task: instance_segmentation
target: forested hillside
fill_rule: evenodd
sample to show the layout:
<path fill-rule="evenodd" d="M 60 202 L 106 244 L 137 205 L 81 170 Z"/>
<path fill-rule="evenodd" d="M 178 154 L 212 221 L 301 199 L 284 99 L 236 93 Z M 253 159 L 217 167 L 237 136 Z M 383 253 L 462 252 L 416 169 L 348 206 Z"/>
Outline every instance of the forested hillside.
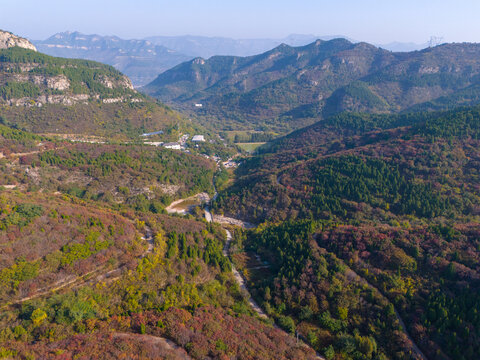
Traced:
<path fill-rule="evenodd" d="M 417 345 L 428 359 L 476 359 L 479 341 L 475 311 L 480 276 L 477 265 L 480 200 L 478 196 L 480 173 L 480 108 L 474 107 L 441 112 L 398 115 L 339 114 L 266 145 L 260 154 L 251 157 L 238 169 L 236 182 L 220 193 L 214 205 L 215 211 L 261 224 L 256 230 L 237 234 L 235 262 L 245 273 L 257 299 L 269 313 L 287 326 L 296 327 L 314 347 L 328 358 L 345 359 L 390 358 L 394 359 L 421 358 Z M 262 260 L 256 265 L 255 254 Z"/>
<path fill-rule="evenodd" d="M 213 177 L 217 165 L 204 157 L 148 146 L 131 144 L 81 143 L 51 138 L 0 125 L 0 287 L 0 357 L 25 359 L 38 358 L 99 358 L 114 359 L 131 353 L 140 359 L 163 358 L 225 358 L 234 355 L 241 358 L 284 359 L 316 359 L 314 351 L 285 332 L 258 318 L 231 273 L 231 263 L 222 253 L 226 232 L 218 225 L 204 222 L 202 213 L 185 217 L 167 215 L 164 208 L 173 200 L 200 192 L 213 193 Z"/>
<path fill-rule="evenodd" d="M 162 130 L 168 132 L 174 129 L 192 127 L 185 117 L 163 105 L 135 91 L 129 79 L 113 67 L 92 61 L 60 58 L 52 57 L 29 49 L 21 48 L 16 46 L 0 50 L 0 118 L 2 123 L 38 133 L 70 134 L 104 136 L 123 140 L 137 136 L 143 133 Z"/>
<path fill-rule="evenodd" d="M 247 57 L 216 56 L 206 60 L 199 58 L 179 65 L 159 75 L 157 79 L 143 88 L 144 91 L 176 107 L 195 114 L 204 122 L 216 121 L 225 130 L 241 129 L 273 130 L 285 133 L 345 111 L 380 113 L 395 113 L 413 110 L 437 110 L 479 103 L 478 78 L 480 67 L 478 60 L 480 49 L 479 44 L 447 44 L 407 53 L 393 53 L 366 43 L 354 44 L 344 39 L 334 39 L 329 41 L 318 41 L 303 47 L 291 47 L 283 44 L 263 54 Z M 202 103 L 201 108 L 194 107 L 194 103 Z"/>
<path fill-rule="evenodd" d="M 26 40 L 1 31 L 10 39 L 0 49 L 0 296 L 0 358 L 52 359 L 179 359 L 476 360 L 480 351 L 480 160 L 480 105 L 456 107 L 476 103 L 480 48 L 475 44 L 446 44 L 411 53 L 394 53 L 363 43 L 354 44 L 344 39 L 321 41 L 299 48 L 283 45 L 259 56 L 197 58 L 161 75 L 147 90 L 196 116 L 187 117 L 135 91 L 126 77 L 112 67 L 91 61 L 56 58 L 41 54 Z"/>
<path fill-rule="evenodd" d="M 237 183 L 224 194 L 220 195 L 218 203 L 225 211 L 260 222 L 265 220 L 276 221 L 292 217 L 299 218 L 353 219 L 364 216 L 368 212 L 367 218 L 374 215 L 373 219 L 402 219 L 406 217 L 433 219 L 439 217 L 461 218 L 465 215 L 476 215 L 479 204 L 476 196 L 478 176 L 476 169 L 479 154 L 477 149 L 480 130 L 478 108 L 467 108 L 447 112 L 410 114 L 405 116 L 391 115 L 346 114 L 333 117 L 305 129 L 300 130 L 265 147 L 263 154 L 251 158 L 239 169 Z"/>

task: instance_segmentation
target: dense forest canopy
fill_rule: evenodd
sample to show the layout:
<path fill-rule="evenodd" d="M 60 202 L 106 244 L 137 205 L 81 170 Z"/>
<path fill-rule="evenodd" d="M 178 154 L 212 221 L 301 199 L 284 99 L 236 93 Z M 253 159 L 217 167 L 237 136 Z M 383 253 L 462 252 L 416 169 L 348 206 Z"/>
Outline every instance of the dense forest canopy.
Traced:
<path fill-rule="evenodd" d="M 377 115 L 358 113 L 342 113 L 273 141 L 247 160 L 236 172 L 236 181 L 220 193 L 214 205 L 214 211 L 258 223 L 258 229 L 236 233 L 234 262 L 246 276 L 254 298 L 286 329 L 296 329 L 327 359 L 402 359 L 427 357 L 433 359 L 474 359 L 478 351 L 479 338 L 476 311 L 479 291 L 478 244 L 480 205 L 478 194 L 480 176 L 479 107 L 431 113 L 410 113 L 394 115 Z M 415 345 L 425 354 L 420 355 Z"/>

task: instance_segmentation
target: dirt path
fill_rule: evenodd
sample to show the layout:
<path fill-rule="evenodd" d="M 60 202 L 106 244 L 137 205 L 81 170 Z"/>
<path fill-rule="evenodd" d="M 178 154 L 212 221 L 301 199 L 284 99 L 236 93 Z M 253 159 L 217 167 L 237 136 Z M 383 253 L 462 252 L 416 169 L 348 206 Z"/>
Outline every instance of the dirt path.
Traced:
<path fill-rule="evenodd" d="M 23 303 L 23 302 L 37 298 L 47 294 L 55 292 L 75 283 L 80 280 L 94 273 L 100 269 L 95 269 L 83 275 L 74 277 L 69 280 L 69 276 L 55 283 L 49 288 L 40 290 L 36 293 L 32 295 L 25 297 L 6 304 L 0 307 L 0 311 L 7 307 L 12 305 L 19 304 Z"/>
<path fill-rule="evenodd" d="M 145 257 L 146 253 L 150 253 L 153 252 L 154 246 L 154 239 L 153 232 L 151 228 L 147 226 L 144 227 L 145 233 L 143 237 L 142 235 L 142 239 L 146 241 L 148 245 L 147 251 L 144 255 Z"/>
<path fill-rule="evenodd" d="M 183 214 L 189 211 L 191 207 L 196 206 L 200 204 L 206 203 L 210 201 L 210 197 L 209 196 L 206 192 L 202 192 L 194 195 L 187 198 L 180 199 L 173 202 L 164 209 L 169 213 L 178 213 Z M 179 205 L 184 202 L 186 202 L 188 205 L 184 208 L 178 208 L 178 204 Z M 188 204 L 190 202 L 192 204 Z"/>
<path fill-rule="evenodd" d="M 51 149 L 47 148 L 43 148 L 41 149 L 28 152 L 20 153 L 12 153 L 4 157 L 18 158 L 19 157 L 32 155 L 49 151 L 54 151 L 63 149 L 67 147 L 67 146 L 64 145 L 64 146 L 55 147 Z"/>
<path fill-rule="evenodd" d="M 263 311 L 259 305 L 255 302 L 249 292 L 244 279 L 232 263 L 232 271 L 236 281 L 239 286 L 248 296 L 248 301 L 250 305 L 258 315 L 260 317 L 265 319 L 268 318 L 267 314 Z M 225 229 L 227 237 L 224 247 L 222 252 L 225 257 L 229 257 L 229 253 L 230 245 L 232 240 L 232 236 L 230 231 Z M 214 217 L 211 213 L 208 206 L 205 209 L 205 217 L 208 222 L 214 222 Z"/>
<path fill-rule="evenodd" d="M 250 305 L 258 315 L 260 317 L 265 319 L 268 318 L 267 314 L 263 311 L 261 307 L 255 302 L 249 292 L 244 279 L 241 275 L 236 269 L 232 263 L 232 271 L 236 280 L 237 284 L 239 285 L 242 290 L 248 294 L 248 301 Z M 229 230 L 225 230 L 227 235 L 227 240 L 224 247 L 223 251 L 223 255 L 227 257 L 229 256 L 229 252 L 230 244 L 232 240 L 232 236 Z"/>
<path fill-rule="evenodd" d="M 244 293 L 248 295 L 248 303 L 257 314 L 261 318 L 268 319 L 268 316 L 263 310 L 255 301 L 252 297 L 250 293 L 246 284 L 245 280 L 232 263 L 232 271 L 235 279 L 237 283 Z M 227 239 L 222 252 L 225 257 L 229 257 L 230 244 L 233 238 L 230 231 L 226 229 L 223 229 L 226 231 Z M 229 218 L 226 219 L 236 220 L 234 222 L 228 221 L 223 223 L 232 224 L 248 228 L 253 228 L 254 225 L 243 221 Z M 219 217 L 212 215 L 210 211 L 208 205 L 205 208 L 205 217 L 208 222 L 217 222 Z M 316 360 L 324 360 L 326 359 L 316 352 Z M 304 346 L 308 346 L 303 336 L 299 336 L 304 343 Z M 273 326 L 278 329 L 280 328 L 274 323 Z"/>
<path fill-rule="evenodd" d="M 212 215 L 213 222 L 214 222 L 222 224 L 233 225 L 248 229 L 252 229 L 256 226 L 248 222 L 232 218 L 219 215 Z"/>

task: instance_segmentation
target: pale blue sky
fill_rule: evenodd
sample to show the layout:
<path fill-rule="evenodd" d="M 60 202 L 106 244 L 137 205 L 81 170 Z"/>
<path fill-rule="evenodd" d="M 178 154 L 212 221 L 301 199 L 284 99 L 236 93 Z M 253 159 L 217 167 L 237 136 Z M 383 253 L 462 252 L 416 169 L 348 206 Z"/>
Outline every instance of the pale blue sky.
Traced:
<path fill-rule="evenodd" d="M 0 28 L 34 39 L 43 39 L 57 32 L 68 30 L 119 36 L 126 38 L 138 38 L 153 35 L 181 35 L 185 34 L 242 38 L 283 37 L 292 33 L 323 35 L 344 35 L 354 39 L 377 43 L 396 41 L 424 43 L 433 35 L 443 37 L 447 42 L 457 41 L 480 42 L 480 1 L 474 0 L 298 0 L 291 1 L 283 0 L 169 0 L 0 0 Z"/>

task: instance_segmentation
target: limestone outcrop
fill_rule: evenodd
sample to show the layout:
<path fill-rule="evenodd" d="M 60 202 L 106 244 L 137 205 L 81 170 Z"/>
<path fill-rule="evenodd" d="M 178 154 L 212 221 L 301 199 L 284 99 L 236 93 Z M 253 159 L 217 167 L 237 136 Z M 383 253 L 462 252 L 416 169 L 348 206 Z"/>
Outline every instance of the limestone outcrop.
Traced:
<path fill-rule="evenodd" d="M 0 49 L 5 49 L 17 46 L 35 51 L 37 51 L 36 47 L 28 40 L 24 38 L 15 35 L 11 33 L 6 31 L 0 30 Z"/>

